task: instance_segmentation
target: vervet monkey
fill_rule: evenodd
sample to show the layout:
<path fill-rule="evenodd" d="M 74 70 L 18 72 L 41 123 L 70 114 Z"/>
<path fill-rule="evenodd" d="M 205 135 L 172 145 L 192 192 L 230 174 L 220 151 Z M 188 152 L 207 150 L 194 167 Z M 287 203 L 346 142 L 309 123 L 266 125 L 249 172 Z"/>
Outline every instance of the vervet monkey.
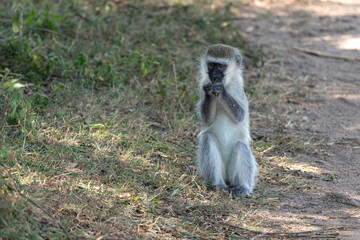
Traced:
<path fill-rule="evenodd" d="M 218 44 L 209 46 L 200 60 L 200 96 L 197 107 L 198 114 L 202 122 L 202 129 L 199 135 L 198 158 L 197 164 L 199 174 L 205 181 L 210 183 L 221 190 L 224 190 L 236 196 L 250 195 L 253 191 L 256 181 L 256 176 L 258 172 L 257 164 L 250 147 L 251 139 L 249 125 L 249 116 L 248 101 L 244 93 L 242 73 L 242 57 L 239 50 L 230 46 L 221 44 Z"/>

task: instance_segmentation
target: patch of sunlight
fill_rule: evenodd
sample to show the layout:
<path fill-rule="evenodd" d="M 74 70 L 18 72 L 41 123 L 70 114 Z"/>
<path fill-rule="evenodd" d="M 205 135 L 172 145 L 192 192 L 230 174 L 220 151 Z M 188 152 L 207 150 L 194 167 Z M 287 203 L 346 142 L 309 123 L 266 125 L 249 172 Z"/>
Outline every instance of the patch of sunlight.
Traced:
<path fill-rule="evenodd" d="M 313 231 L 318 229 L 318 227 L 312 224 L 313 220 L 322 221 L 328 221 L 330 217 L 321 215 L 307 213 L 301 214 L 302 213 L 295 214 L 290 212 L 268 211 L 267 210 L 266 217 L 268 218 L 281 223 L 283 229 L 290 232 L 295 231 L 293 232 L 300 231 Z M 274 230 L 275 229 L 269 228 L 269 232 L 273 232 Z"/>
<path fill-rule="evenodd" d="M 275 159 L 277 163 L 278 166 L 294 171 L 299 171 L 311 173 L 316 174 L 326 173 L 327 172 L 319 168 L 312 166 L 307 163 L 303 163 L 295 162 L 292 160 L 286 157 L 275 157 Z"/>
<path fill-rule="evenodd" d="M 331 97 L 335 99 L 340 98 L 344 98 L 350 100 L 360 100 L 360 94 L 333 94 Z"/>
<path fill-rule="evenodd" d="M 21 185 L 28 185 L 35 182 L 41 184 L 46 184 L 47 178 L 45 175 L 40 172 L 30 172 L 32 171 L 19 172 L 17 169 L 16 172 L 12 172 L 13 175 L 16 175 L 17 180 L 18 180 Z"/>
<path fill-rule="evenodd" d="M 319 215 L 308 214 L 296 214 L 284 212 L 279 212 L 278 209 L 274 210 L 275 211 L 267 210 L 263 211 L 259 211 L 258 214 L 271 220 L 275 222 L 281 223 L 281 227 L 282 229 L 290 232 L 292 231 L 296 232 L 297 231 L 313 231 L 318 229 L 317 227 L 312 225 L 309 221 L 309 219 L 326 220 L 324 221 L 328 220 L 328 217 Z M 262 228 L 266 231 L 263 232 L 274 232 L 274 227 L 269 227 L 271 228 Z"/>
<path fill-rule="evenodd" d="M 310 37 L 309 40 L 319 42 L 325 42 L 323 41 L 329 42 L 337 48 L 339 49 L 348 50 L 359 50 L 360 52 L 360 35 L 344 35 L 340 36 L 328 35 L 323 35 L 325 36 L 317 37 Z"/>
<path fill-rule="evenodd" d="M 18 180 L 21 185 L 30 185 L 34 183 L 38 183 L 36 189 L 39 189 L 45 187 L 49 189 L 53 189 L 54 187 L 58 190 L 63 191 L 69 185 L 78 189 L 82 189 L 88 191 L 86 192 L 91 192 L 99 194 L 103 193 L 107 187 L 97 181 L 93 180 L 86 179 L 82 176 L 74 177 L 76 176 L 67 176 L 75 171 L 69 172 L 65 172 L 61 174 L 50 177 L 40 172 L 25 171 L 20 174 L 20 172 L 12 172 L 12 174 L 16 176 Z"/>
<path fill-rule="evenodd" d="M 40 133 L 40 136 L 46 139 L 51 143 L 56 144 L 63 144 L 69 146 L 79 146 L 80 144 L 79 140 L 76 138 L 81 135 L 79 133 L 75 133 L 68 131 L 62 132 L 60 129 L 52 127 L 49 127 L 45 129 Z M 58 139 L 59 137 L 59 135 L 63 137 L 60 139 Z"/>
<path fill-rule="evenodd" d="M 294 163 L 290 165 L 286 164 L 284 165 L 288 165 L 286 167 L 293 171 L 298 170 L 304 172 L 312 173 L 317 174 L 325 173 L 325 171 L 319 168 L 312 166 L 311 166 L 307 163 Z"/>
<path fill-rule="evenodd" d="M 342 36 L 339 40 L 335 41 L 335 46 L 341 49 L 356 50 L 360 50 L 360 36 L 355 37 L 351 35 L 344 35 L 346 36 Z"/>

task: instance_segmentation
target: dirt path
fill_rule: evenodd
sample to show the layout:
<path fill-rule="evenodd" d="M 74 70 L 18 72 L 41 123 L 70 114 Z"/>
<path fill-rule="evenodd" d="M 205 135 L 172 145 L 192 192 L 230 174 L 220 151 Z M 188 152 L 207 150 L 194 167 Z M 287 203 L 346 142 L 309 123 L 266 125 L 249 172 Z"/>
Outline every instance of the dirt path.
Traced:
<path fill-rule="evenodd" d="M 263 47 L 270 58 L 271 69 L 279 68 L 300 81 L 304 81 L 311 90 L 303 94 L 299 93 L 288 96 L 290 103 L 294 109 L 294 113 L 301 121 L 300 125 L 305 132 L 338 137 L 334 138 L 325 138 L 321 150 L 327 154 L 313 154 L 303 160 L 315 167 L 334 174 L 334 181 L 324 181 L 323 177 L 314 177 L 314 185 L 310 191 L 300 196 L 295 193 L 288 193 L 281 201 L 281 209 L 263 209 L 268 215 L 268 221 L 263 224 L 285 226 L 292 231 L 301 231 L 319 229 L 338 232 L 340 239 L 360 239 L 360 115 L 360 60 L 360 0 L 298 1 L 283 0 L 279 1 L 254 1 L 254 3 L 235 5 L 234 10 L 240 18 L 239 22 L 243 29 L 244 33 L 249 40 Z M 319 52 L 324 56 L 318 56 L 306 53 L 307 50 Z M 350 59 L 338 59 L 326 57 L 326 55 L 335 55 Z"/>

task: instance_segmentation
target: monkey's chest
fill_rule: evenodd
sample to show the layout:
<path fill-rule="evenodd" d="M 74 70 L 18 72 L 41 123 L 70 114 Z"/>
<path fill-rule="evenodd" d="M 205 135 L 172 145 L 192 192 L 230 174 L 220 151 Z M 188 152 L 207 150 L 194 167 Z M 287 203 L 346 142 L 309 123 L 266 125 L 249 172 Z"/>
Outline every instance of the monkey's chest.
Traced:
<path fill-rule="evenodd" d="M 216 117 L 211 127 L 211 131 L 214 135 L 216 137 L 218 146 L 221 153 L 224 161 L 227 162 L 230 160 L 234 147 L 237 141 L 244 139 L 244 135 L 242 130 L 243 128 L 242 124 L 233 121 L 230 117 L 226 112 L 218 112 Z"/>

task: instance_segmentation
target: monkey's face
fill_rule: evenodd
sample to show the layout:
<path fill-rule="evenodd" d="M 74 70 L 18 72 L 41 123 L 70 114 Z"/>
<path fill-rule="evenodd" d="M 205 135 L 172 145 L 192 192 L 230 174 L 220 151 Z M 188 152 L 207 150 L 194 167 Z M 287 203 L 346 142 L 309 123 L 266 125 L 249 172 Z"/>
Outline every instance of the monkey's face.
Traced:
<path fill-rule="evenodd" d="M 227 65 L 223 63 L 213 62 L 209 62 L 207 63 L 208 73 L 209 77 L 211 82 L 213 83 L 218 82 L 222 82 L 225 74 L 224 73 L 227 67 Z"/>

